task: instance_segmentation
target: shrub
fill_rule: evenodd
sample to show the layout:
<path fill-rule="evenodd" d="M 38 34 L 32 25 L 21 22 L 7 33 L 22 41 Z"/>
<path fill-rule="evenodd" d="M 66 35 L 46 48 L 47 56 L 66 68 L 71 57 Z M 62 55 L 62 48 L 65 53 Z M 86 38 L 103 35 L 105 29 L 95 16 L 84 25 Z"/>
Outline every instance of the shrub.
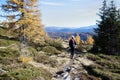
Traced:
<path fill-rule="evenodd" d="M 30 46 L 29 49 L 30 52 L 32 53 L 31 56 L 34 56 L 38 54 L 38 52 L 34 47 Z"/>
<path fill-rule="evenodd" d="M 53 39 L 55 40 L 50 39 L 52 40 L 47 41 L 49 40 L 46 40 L 46 43 L 48 43 L 48 45 L 56 48 L 59 50 L 63 49 L 62 42 L 60 39 Z"/>
<path fill-rule="evenodd" d="M 42 51 L 46 52 L 47 55 L 55 55 L 60 54 L 60 50 L 59 52 L 55 47 L 49 46 L 45 46 L 47 47 L 43 47 Z"/>
<path fill-rule="evenodd" d="M 40 53 L 36 55 L 35 58 L 36 61 L 41 63 L 50 65 L 52 67 L 56 67 L 57 63 L 57 60 L 53 58 L 51 58 L 47 55 L 43 53 Z"/>
<path fill-rule="evenodd" d="M 79 45 L 78 46 L 78 50 L 82 52 L 88 52 L 90 49 L 91 51 L 92 45 L 81 44 Z"/>
<path fill-rule="evenodd" d="M 17 61 L 17 57 L 19 56 L 19 52 L 15 50 L 7 49 L 0 49 L 0 63 L 5 64 L 10 64 Z"/>

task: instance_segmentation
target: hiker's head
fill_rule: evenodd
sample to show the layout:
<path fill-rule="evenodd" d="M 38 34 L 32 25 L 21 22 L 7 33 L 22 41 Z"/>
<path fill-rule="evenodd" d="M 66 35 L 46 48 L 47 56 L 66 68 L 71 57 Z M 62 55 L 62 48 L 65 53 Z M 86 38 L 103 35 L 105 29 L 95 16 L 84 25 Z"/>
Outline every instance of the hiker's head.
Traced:
<path fill-rule="evenodd" d="M 72 35 L 71 38 L 74 39 L 76 38 Z"/>

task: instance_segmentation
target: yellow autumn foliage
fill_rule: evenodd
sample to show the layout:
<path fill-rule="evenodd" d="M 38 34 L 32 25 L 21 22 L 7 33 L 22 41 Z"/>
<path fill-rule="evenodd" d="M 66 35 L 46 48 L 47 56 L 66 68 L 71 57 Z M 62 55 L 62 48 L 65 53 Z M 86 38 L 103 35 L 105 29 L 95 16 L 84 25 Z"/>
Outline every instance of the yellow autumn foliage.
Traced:
<path fill-rule="evenodd" d="M 75 38 L 77 44 L 80 44 L 81 40 L 80 36 L 79 35 L 78 33 L 77 36 Z"/>
<path fill-rule="evenodd" d="M 40 31 L 40 36 L 44 36 L 45 35 L 44 31 Z"/>
<path fill-rule="evenodd" d="M 93 40 L 92 36 L 87 36 L 87 41 L 86 39 L 87 44 L 89 44 L 93 45 L 94 43 L 94 38 Z"/>
<path fill-rule="evenodd" d="M 23 34 L 23 33 L 27 36 L 28 40 L 33 40 L 37 38 L 38 38 L 37 40 L 41 38 L 39 37 L 43 37 L 45 35 L 44 26 L 42 24 L 41 18 L 40 20 L 41 15 L 39 11 L 39 7 L 37 7 L 37 2 L 40 0 L 8 0 L 6 5 L 5 3 L 2 7 L 4 11 L 6 11 L 7 14 L 9 12 L 13 14 L 11 14 L 5 19 L 8 19 L 9 17 L 10 22 L 14 22 L 14 26 L 13 24 L 12 26 L 10 25 L 8 26 L 11 26 L 10 29 L 11 31 L 15 31 L 15 30 L 19 31 L 18 34 Z M 16 26 L 19 26 L 17 29 Z"/>
<path fill-rule="evenodd" d="M 33 57 L 29 57 L 21 55 L 21 56 L 17 59 L 23 63 L 27 63 L 31 61 L 33 61 Z"/>

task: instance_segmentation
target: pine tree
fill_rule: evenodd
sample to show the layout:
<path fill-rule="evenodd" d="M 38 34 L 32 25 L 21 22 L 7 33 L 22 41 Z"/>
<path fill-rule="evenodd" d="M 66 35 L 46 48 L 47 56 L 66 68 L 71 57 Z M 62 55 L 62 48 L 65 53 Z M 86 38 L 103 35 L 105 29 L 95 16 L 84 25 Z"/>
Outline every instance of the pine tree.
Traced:
<path fill-rule="evenodd" d="M 104 29 L 105 31 L 104 27 L 105 29 L 104 24 L 105 26 L 105 20 L 107 12 L 107 7 L 106 0 L 103 1 L 103 6 L 104 7 L 100 8 L 100 11 L 98 15 L 100 16 L 101 20 L 102 21 L 97 21 L 98 23 L 98 28 L 95 29 L 95 33 L 98 35 L 94 36 L 95 43 L 93 47 L 93 49 L 97 51 L 102 47 L 103 50 L 105 50 L 105 44 L 106 46 L 105 42 L 106 44 L 105 40 L 106 42 L 105 38 L 107 38 L 103 35 L 105 35 L 104 31 L 105 33 Z"/>
<path fill-rule="evenodd" d="M 93 38 L 95 38 L 95 42 L 94 49 L 96 46 L 98 50 L 99 49 L 103 52 L 110 54 L 114 54 L 118 52 L 118 48 L 117 50 L 118 44 L 118 40 L 119 42 L 118 37 L 118 30 L 117 30 L 119 25 L 118 22 L 119 18 L 118 17 L 118 11 L 115 6 L 114 1 L 111 1 L 111 4 L 108 6 L 107 7 L 106 0 L 104 0 L 103 5 L 103 6 L 100 10 L 100 11 L 99 15 L 101 19 L 102 20 L 98 21 L 98 28 L 95 29 L 95 31 L 97 34 L 98 35 Z"/>
<path fill-rule="evenodd" d="M 2 7 L 3 10 L 6 14 L 2 16 L 5 17 L 7 20 L 8 18 L 9 24 L 9 30 L 18 32 L 18 33 L 20 36 L 24 34 L 26 37 L 27 35 L 27 38 L 31 40 L 33 39 L 35 40 L 36 38 L 39 39 L 41 35 L 42 37 L 44 34 L 44 29 L 42 24 L 41 21 L 40 17 L 41 15 L 39 11 L 39 9 L 37 5 L 38 0 L 8 0 L 7 3 L 8 4 L 3 4 Z"/>
<path fill-rule="evenodd" d="M 118 41 L 117 49 L 119 54 L 120 52 L 120 8 L 118 11 L 118 27 L 117 29 L 118 35 L 117 39 Z"/>

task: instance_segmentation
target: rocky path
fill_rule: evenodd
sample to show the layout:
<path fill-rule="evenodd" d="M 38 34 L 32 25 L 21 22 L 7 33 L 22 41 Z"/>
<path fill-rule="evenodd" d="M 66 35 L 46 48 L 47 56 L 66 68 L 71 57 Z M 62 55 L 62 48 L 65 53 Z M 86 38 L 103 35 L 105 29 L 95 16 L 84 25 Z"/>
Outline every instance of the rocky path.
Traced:
<path fill-rule="evenodd" d="M 64 54 L 64 58 L 63 55 L 56 56 L 58 57 L 56 58 L 59 62 L 58 65 L 60 66 L 53 68 L 47 65 L 41 64 L 43 63 L 38 63 L 34 61 L 29 62 L 29 64 L 34 65 L 32 66 L 40 68 L 41 67 L 49 71 L 53 74 L 53 76 L 52 80 L 82 80 L 80 78 L 81 76 L 79 75 L 86 74 L 87 74 L 87 72 L 84 68 L 83 65 L 90 66 L 88 65 L 93 65 L 94 63 L 86 58 L 87 57 L 79 56 L 79 58 L 76 54 L 75 56 L 77 56 L 73 59 L 70 59 L 69 56 L 69 54 L 65 55 Z M 57 57 L 55 56 L 50 56 L 53 57 Z"/>
<path fill-rule="evenodd" d="M 75 54 L 75 55 L 74 59 L 70 59 L 69 58 L 69 55 L 66 56 L 66 59 L 68 59 L 70 60 L 68 60 L 66 64 L 63 65 L 62 69 L 58 70 L 55 75 L 53 79 L 54 80 L 86 80 L 86 79 L 81 77 L 83 77 L 83 74 L 87 74 L 87 71 L 84 69 L 83 64 L 85 66 L 94 65 L 94 62 L 88 59 L 84 56 L 82 56 L 79 54 Z M 63 44 L 64 48 L 67 48 L 68 46 L 68 44 L 64 42 Z"/>
<path fill-rule="evenodd" d="M 82 80 L 80 78 L 80 74 L 87 74 L 87 72 L 84 68 L 83 65 L 90 66 L 88 65 L 93 65 L 94 63 L 86 58 L 84 57 L 77 57 L 74 59 L 70 59 L 68 63 L 64 66 L 62 70 L 58 70 L 56 73 L 56 75 L 55 75 L 53 80 Z"/>
<path fill-rule="evenodd" d="M 70 59 L 68 52 L 64 53 L 66 52 L 64 52 L 60 54 L 56 56 L 56 55 L 50 57 L 56 58 L 56 59 L 58 62 L 58 67 L 53 68 L 47 65 L 41 64 L 43 63 L 38 63 L 34 61 L 29 62 L 29 64 L 33 65 L 35 67 L 39 67 L 37 68 L 42 67 L 43 67 L 43 68 L 48 70 L 49 71 L 53 74 L 53 76 L 52 80 L 86 80 L 88 79 L 83 79 L 84 75 L 83 77 L 83 74 L 87 74 L 87 72 L 84 68 L 83 65 L 87 66 L 92 65 L 94 65 L 94 62 L 88 59 L 84 56 L 76 54 L 75 55 L 74 59 Z M 66 48 L 68 47 L 68 44 L 65 44 L 65 42 L 63 46 Z"/>

